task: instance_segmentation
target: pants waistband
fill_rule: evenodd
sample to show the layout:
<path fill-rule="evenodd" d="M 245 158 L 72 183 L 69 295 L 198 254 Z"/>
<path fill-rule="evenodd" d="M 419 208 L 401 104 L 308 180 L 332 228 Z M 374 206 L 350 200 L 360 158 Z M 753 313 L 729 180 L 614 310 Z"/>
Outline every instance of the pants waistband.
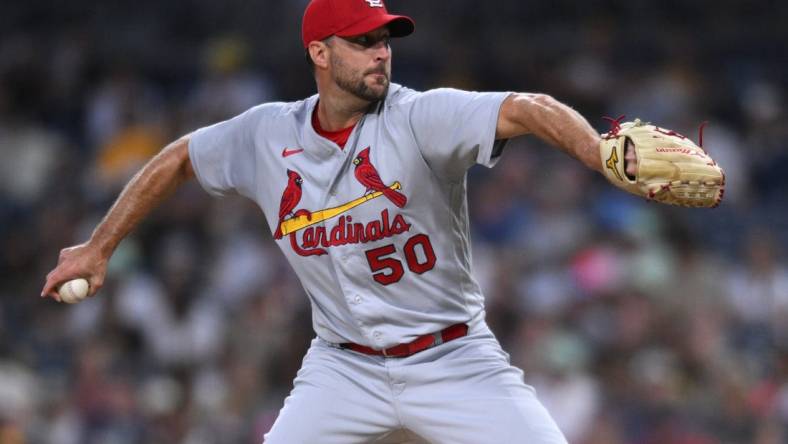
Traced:
<path fill-rule="evenodd" d="M 344 349 L 349 349 L 364 354 L 389 357 L 407 357 L 419 352 L 441 344 L 467 335 L 468 331 L 468 324 L 456 324 L 439 331 L 421 336 L 409 343 L 401 344 L 380 350 L 374 349 L 370 347 L 354 343 L 343 343 L 338 345 Z"/>

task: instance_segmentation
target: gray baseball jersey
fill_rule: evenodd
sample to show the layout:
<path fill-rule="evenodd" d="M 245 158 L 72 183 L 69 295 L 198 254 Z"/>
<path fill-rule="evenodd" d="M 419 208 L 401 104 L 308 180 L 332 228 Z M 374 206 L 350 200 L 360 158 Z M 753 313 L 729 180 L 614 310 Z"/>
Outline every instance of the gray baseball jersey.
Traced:
<path fill-rule="evenodd" d="M 491 166 L 498 160 L 494 137 L 499 109 L 507 93 L 478 93 L 447 89 L 418 92 L 392 84 L 387 97 L 358 122 L 344 149 L 316 133 L 310 121 L 318 96 L 294 103 L 272 103 L 260 105 L 235 118 L 194 132 L 189 152 L 199 181 L 211 194 L 239 193 L 255 201 L 262 209 L 280 246 L 306 290 L 312 304 L 314 328 L 319 337 L 334 343 L 355 342 L 379 349 L 411 341 L 419 336 L 483 316 L 483 296 L 472 275 L 466 197 L 465 172 L 475 163 Z"/>
<path fill-rule="evenodd" d="M 276 240 L 302 282 L 312 304 L 314 329 L 319 337 L 313 341 L 279 417 L 264 441 L 275 444 L 314 443 L 359 444 L 379 442 L 499 444 L 524 442 L 566 444 L 556 425 L 485 324 L 482 293 L 472 276 L 466 196 L 466 170 L 475 163 L 493 166 L 503 146 L 494 141 L 498 115 L 506 93 L 477 93 L 443 89 L 421 93 L 393 84 L 385 101 L 375 105 L 357 124 L 343 149 L 315 132 L 310 119 L 319 97 L 293 103 L 274 103 L 258 106 L 233 119 L 199 130 L 192 135 L 189 150 L 198 181 L 212 194 L 238 193 L 254 200 L 264 212 Z M 340 348 L 336 344 L 352 342 L 380 350 L 459 323 L 469 324 L 468 335 L 401 359 L 371 356 Z"/>

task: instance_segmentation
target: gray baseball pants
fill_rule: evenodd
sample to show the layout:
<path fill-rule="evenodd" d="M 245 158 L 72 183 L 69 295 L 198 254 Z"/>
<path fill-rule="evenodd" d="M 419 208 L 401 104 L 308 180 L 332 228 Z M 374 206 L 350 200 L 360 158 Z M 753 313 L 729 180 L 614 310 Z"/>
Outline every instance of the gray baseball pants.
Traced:
<path fill-rule="evenodd" d="M 390 358 L 366 355 L 343 349 L 318 338 L 314 339 L 294 382 L 294 386 L 270 432 L 265 435 L 264 444 L 364 444 L 368 443 L 495 444 L 519 443 L 540 444 L 565 444 L 566 440 L 549 414 L 537 399 L 534 389 L 524 383 L 522 371 L 510 365 L 509 358 L 485 323 L 481 320 L 470 327 L 468 335 L 404 358 Z"/>

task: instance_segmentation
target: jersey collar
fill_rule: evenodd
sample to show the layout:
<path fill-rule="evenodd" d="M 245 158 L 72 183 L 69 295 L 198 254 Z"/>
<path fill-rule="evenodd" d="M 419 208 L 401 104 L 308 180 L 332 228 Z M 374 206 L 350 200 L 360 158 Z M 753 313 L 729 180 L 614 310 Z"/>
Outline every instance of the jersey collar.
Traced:
<path fill-rule="evenodd" d="M 309 153 L 321 159 L 327 159 L 335 155 L 339 151 L 345 151 L 350 152 L 362 128 L 367 116 L 364 116 L 356 125 L 352 133 L 344 150 L 341 150 L 338 145 L 319 135 L 312 126 L 311 117 L 318 102 L 319 96 L 317 93 L 305 100 L 304 112 L 300 120 L 301 120 L 303 147 Z M 392 83 L 389 88 L 386 99 L 370 107 L 367 115 L 372 114 L 379 114 L 394 95 L 398 93 L 402 86 L 398 84 Z"/>

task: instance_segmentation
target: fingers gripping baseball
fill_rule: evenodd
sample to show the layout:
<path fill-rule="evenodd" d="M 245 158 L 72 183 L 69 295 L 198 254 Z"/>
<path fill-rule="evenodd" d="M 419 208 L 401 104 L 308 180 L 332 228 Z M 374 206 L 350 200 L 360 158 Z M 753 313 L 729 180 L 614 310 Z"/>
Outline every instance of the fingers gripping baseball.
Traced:
<path fill-rule="evenodd" d="M 61 285 L 74 279 L 83 278 L 88 281 L 88 297 L 94 295 L 103 285 L 106 272 L 107 260 L 98 252 L 87 244 L 83 244 L 61 250 L 57 266 L 46 276 L 46 281 L 41 293 L 42 297 L 51 297 L 60 302 L 64 301 L 58 291 Z"/>

